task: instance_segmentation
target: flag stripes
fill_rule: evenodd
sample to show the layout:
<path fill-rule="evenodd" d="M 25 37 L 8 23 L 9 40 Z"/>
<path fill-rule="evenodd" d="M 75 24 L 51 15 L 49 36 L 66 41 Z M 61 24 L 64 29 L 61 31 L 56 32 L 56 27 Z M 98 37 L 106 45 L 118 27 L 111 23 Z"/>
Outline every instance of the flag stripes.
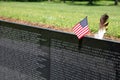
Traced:
<path fill-rule="evenodd" d="M 87 18 L 84 19 L 80 22 L 76 24 L 73 28 L 73 32 L 77 35 L 78 39 L 81 39 L 84 35 L 88 33 L 89 31 L 88 25 L 86 21 L 87 21 Z M 81 26 L 84 25 L 86 26 Z"/>

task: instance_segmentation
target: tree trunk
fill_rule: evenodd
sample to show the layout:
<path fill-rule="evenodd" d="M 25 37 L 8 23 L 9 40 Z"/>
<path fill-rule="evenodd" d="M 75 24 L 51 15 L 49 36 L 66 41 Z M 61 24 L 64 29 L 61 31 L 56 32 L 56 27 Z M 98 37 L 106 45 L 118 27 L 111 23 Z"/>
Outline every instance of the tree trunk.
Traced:
<path fill-rule="evenodd" d="M 89 5 L 93 5 L 93 0 L 89 0 L 89 4 L 88 2 Z"/>
<path fill-rule="evenodd" d="M 118 5 L 118 0 L 114 0 L 114 5 Z"/>

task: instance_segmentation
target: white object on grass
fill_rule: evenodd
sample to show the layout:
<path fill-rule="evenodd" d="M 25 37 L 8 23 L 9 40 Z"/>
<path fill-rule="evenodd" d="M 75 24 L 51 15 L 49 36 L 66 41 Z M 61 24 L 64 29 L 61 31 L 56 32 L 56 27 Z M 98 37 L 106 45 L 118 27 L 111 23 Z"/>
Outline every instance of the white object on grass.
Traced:
<path fill-rule="evenodd" d="M 106 32 L 106 28 L 101 28 L 103 29 L 99 29 L 98 31 L 99 32 L 95 34 L 94 37 L 98 39 L 103 39 L 104 35 Z"/>

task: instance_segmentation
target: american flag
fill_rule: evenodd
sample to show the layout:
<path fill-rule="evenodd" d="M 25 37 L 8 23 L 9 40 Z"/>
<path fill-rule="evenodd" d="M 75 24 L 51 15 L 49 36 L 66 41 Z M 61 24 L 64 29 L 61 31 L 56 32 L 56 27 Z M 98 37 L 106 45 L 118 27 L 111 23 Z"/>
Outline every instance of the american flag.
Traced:
<path fill-rule="evenodd" d="M 78 39 L 80 39 L 86 34 L 89 32 L 88 24 L 87 19 L 87 18 L 86 16 L 83 20 L 76 24 L 73 28 L 73 32 L 77 35 Z"/>

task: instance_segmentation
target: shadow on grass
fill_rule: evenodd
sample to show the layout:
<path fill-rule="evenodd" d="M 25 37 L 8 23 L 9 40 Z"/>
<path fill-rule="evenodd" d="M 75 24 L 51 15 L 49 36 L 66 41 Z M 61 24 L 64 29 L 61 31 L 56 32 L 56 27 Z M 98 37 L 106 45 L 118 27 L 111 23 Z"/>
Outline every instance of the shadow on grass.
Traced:
<path fill-rule="evenodd" d="M 70 5 L 81 6 L 117 6 L 119 5 L 114 5 L 114 2 L 110 2 L 112 3 L 108 2 L 108 4 L 106 0 L 106 3 L 96 2 L 95 2 L 92 4 L 87 3 L 89 2 L 83 1 L 79 2 L 73 1 L 75 2 L 69 1 L 70 2 L 66 1 L 66 4 Z"/>

